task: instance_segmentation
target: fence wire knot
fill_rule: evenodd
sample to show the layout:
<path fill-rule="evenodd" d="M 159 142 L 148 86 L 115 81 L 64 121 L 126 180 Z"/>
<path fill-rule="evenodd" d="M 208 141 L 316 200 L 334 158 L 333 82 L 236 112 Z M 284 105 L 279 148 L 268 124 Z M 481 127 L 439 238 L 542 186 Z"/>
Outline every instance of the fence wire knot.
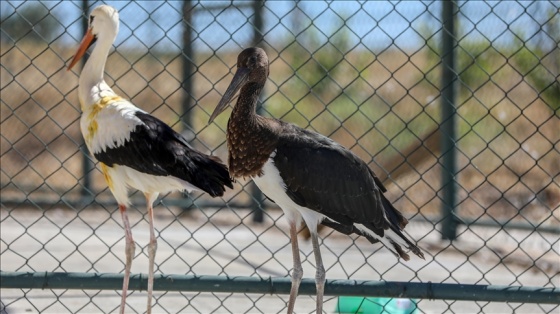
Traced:
<path fill-rule="evenodd" d="M 42 290 L 46 289 L 48 286 L 48 281 L 50 277 L 49 278 L 48 273 L 46 270 L 44 275 L 43 278 Z"/>
<path fill-rule="evenodd" d="M 434 295 L 432 283 L 431 281 L 428 281 L 428 287 L 427 296 L 429 300 L 434 300 Z"/>

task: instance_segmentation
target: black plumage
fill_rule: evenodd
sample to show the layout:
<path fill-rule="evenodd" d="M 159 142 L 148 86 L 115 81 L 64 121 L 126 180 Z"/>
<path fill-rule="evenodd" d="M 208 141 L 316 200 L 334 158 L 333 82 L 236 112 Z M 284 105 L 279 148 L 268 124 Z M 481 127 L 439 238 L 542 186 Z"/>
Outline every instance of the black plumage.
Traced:
<path fill-rule="evenodd" d="M 366 164 L 351 152 L 328 138 L 316 133 L 298 128 L 292 125 L 287 125 L 280 134 L 274 161 L 286 186 L 286 192 L 295 203 L 301 206 L 312 209 L 324 215 L 342 215 L 354 222 L 370 222 L 381 231 L 387 227 L 387 221 L 384 216 L 380 193 L 380 189 L 376 184 L 374 178 L 370 173 Z"/>
<path fill-rule="evenodd" d="M 324 136 L 278 120 L 256 115 L 256 105 L 269 73 L 268 57 L 261 48 L 247 48 L 239 54 L 235 76 L 210 118 L 210 122 L 224 110 L 239 90 L 239 96 L 228 123 L 227 134 L 229 170 L 233 177 L 251 177 L 267 197 L 276 202 L 285 212 L 290 225 L 290 234 L 294 259 L 294 269 L 292 275 L 292 287 L 288 304 L 288 313 L 292 313 L 303 271 L 299 254 L 296 229 L 301 218 L 308 224 L 317 266 L 316 280 L 317 288 L 317 311 L 321 313 L 325 278 L 325 274 L 317 237 L 316 224 L 320 223 L 345 234 L 357 234 L 365 237 L 372 243 L 381 241 L 399 257 L 408 261 L 409 257 L 405 249 L 424 259 L 423 252 L 401 232 L 408 222 L 399 211 L 395 209 L 383 194 L 386 189 L 367 164 L 349 150 Z"/>
<path fill-rule="evenodd" d="M 96 159 L 110 167 L 116 164 L 129 167 L 143 173 L 159 176 L 173 176 L 186 181 L 214 197 L 223 195 L 225 189 L 224 185 L 233 188 L 227 167 L 222 163 L 218 157 L 206 155 L 191 148 L 186 139 L 166 124 L 157 118 L 141 111 L 136 111 L 135 116 L 142 121 L 130 134 L 130 138 L 122 145 L 106 149 L 93 155 Z"/>
<path fill-rule="evenodd" d="M 420 250 L 403 235 L 400 230 L 404 229 L 408 222 L 402 215 L 387 199 L 383 194 L 387 190 L 364 161 L 341 145 L 322 135 L 303 129 L 291 124 L 283 123 L 282 131 L 278 133 L 278 141 L 274 162 L 286 186 L 286 193 L 296 204 L 316 211 L 328 217 L 322 224 L 346 234 L 353 233 L 364 236 L 373 243 L 380 241 L 354 227 L 355 223 L 362 224 L 380 237 L 384 237 L 384 230 L 389 228 L 399 235 L 404 239 L 415 254 L 423 256 Z M 393 243 L 400 257 L 409 260 L 408 256 L 397 243 Z"/>

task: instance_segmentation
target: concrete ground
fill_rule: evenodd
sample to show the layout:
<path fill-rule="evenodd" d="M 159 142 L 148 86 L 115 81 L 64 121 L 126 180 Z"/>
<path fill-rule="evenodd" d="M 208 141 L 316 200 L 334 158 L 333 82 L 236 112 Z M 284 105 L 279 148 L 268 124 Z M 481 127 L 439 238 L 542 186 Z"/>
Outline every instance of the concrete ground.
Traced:
<path fill-rule="evenodd" d="M 523 231 L 481 227 L 460 230 L 460 239 L 452 244 L 442 242 L 436 228 L 428 223 L 412 222 L 406 229 L 425 251 L 426 261 L 413 256 L 409 262 L 399 261 L 386 249 L 363 240 L 332 233 L 329 229 L 322 233 L 322 253 L 328 279 L 341 279 L 432 282 L 548 287 L 560 287 L 560 266 L 559 241 L 556 235 Z M 251 222 L 250 212 L 245 210 L 194 210 L 187 215 L 177 209 L 160 206 L 156 209 L 156 228 L 158 232 L 158 249 L 156 259 L 156 273 L 180 274 L 284 277 L 292 267 L 292 257 L 285 224 L 280 211 L 273 210 L 267 213 L 265 223 L 256 225 Z M 89 209 L 78 212 L 65 209 L 55 209 L 44 211 L 29 209 L 7 210 L 3 208 L 0 212 L 1 224 L 0 259 L 2 271 L 36 271 L 120 273 L 124 268 L 124 235 L 118 210 Z M 120 300 L 120 290 L 93 291 L 71 290 L 34 290 L 0 289 L 2 313 L 117 313 Z M 155 292 L 154 313 L 280 313 L 286 312 L 287 295 L 273 295 Z M 461 301 L 419 300 L 417 313 L 557 313 L 559 306 L 549 305 Z M 132 269 L 133 273 L 147 273 L 146 245 L 148 241 L 148 224 L 143 218 L 143 211 L 131 209 L 130 218 L 137 247 Z M 300 247 L 304 269 L 304 277 L 313 278 L 315 271 L 311 243 L 300 239 Z M 134 292 L 128 298 L 128 312 L 145 313 L 146 291 Z M 313 313 L 315 306 L 314 296 L 299 296 L 296 303 L 296 313 Z M 326 297 L 324 309 L 327 313 L 335 312 L 337 297 Z"/>

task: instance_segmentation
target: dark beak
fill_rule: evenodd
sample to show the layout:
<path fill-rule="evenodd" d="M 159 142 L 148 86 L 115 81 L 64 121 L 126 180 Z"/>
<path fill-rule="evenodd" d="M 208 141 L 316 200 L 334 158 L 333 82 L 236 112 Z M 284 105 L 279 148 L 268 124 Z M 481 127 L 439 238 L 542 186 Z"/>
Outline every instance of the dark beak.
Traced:
<path fill-rule="evenodd" d="M 71 70 L 74 66 L 83 56 L 90 46 L 96 41 L 96 37 L 93 35 L 92 30 L 93 29 L 89 28 L 82 41 L 79 47 L 70 64 L 67 69 L 67 71 Z"/>
<path fill-rule="evenodd" d="M 232 81 L 212 114 L 209 120 L 208 125 L 221 113 L 227 108 L 227 106 L 234 96 L 244 84 L 248 79 L 250 70 L 244 67 L 240 67 L 236 72 Z"/>

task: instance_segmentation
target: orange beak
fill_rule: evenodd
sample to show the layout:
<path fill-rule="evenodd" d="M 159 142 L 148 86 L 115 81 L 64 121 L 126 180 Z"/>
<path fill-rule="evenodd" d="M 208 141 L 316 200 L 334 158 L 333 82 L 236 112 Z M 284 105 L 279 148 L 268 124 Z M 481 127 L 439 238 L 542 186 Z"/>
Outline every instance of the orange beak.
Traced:
<path fill-rule="evenodd" d="M 67 71 L 70 71 L 74 66 L 83 56 L 90 46 L 94 43 L 96 39 L 92 32 L 92 28 L 89 28 L 84 37 L 79 47 L 70 64 L 67 69 Z"/>

